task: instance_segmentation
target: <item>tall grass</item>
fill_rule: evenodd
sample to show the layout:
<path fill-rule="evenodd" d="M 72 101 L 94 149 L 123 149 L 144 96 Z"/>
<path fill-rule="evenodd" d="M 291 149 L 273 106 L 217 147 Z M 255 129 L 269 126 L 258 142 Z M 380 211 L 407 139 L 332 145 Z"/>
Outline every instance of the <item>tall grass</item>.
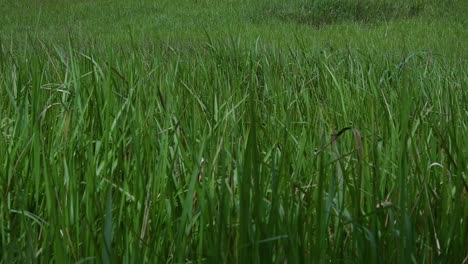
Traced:
<path fill-rule="evenodd" d="M 190 52 L 171 49 L 148 49 L 135 46 L 131 50 L 109 47 L 108 52 L 97 52 L 93 46 L 79 47 L 71 42 L 65 47 L 37 43 L 20 52 L 5 45 L 0 46 L 0 109 L 1 113 L 0 168 L 0 255 L 3 263 L 31 261 L 67 263 L 72 262 L 228 262 L 259 263 L 363 262 L 414 263 L 439 262 L 461 263 L 466 260 L 468 206 L 466 202 L 468 158 L 467 60 L 449 60 L 437 55 L 423 52 L 400 54 L 325 49 L 320 52 L 297 48 L 282 50 L 240 47 L 237 41 L 227 43 L 210 43 L 203 49 Z"/>

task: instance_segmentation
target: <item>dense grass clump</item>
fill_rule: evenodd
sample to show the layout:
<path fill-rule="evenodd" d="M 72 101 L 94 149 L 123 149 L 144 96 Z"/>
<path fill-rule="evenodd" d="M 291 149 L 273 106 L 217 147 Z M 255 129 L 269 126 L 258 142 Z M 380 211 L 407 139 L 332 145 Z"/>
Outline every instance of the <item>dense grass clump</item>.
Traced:
<path fill-rule="evenodd" d="M 42 262 L 181 262 L 192 261 L 257 263 L 261 262 L 298 263 L 324 262 L 374 263 L 439 262 L 462 263 L 466 257 L 468 205 L 466 201 L 468 160 L 467 75 L 468 65 L 466 59 L 450 60 L 430 52 L 398 53 L 349 50 L 264 49 L 210 42 L 205 48 L 189 52 L 172 49 L 151 49 L 135 46 L 130 49 L 109 48 L 106 52 L 98 52 L 95 46 L 61 46 L 37 44 L 20 53 L 3 44 L 0 50 L 0 108 L 1 115 L 0 154 L 0 254 L 3 262 L 34 260 Z"/>
<path fill-rule="evenodd" d="M 312 1 L 306 0 L 286 2 L 274 2 L 274 4 L 268 3 L 264 5 L 264 15 L 275 17 L 282 20 L 319 27 L 340 23 L 355 22 L 365 24 L 388 21 L 398 19 L 405 19 L 418 16 L 424 9 L 424 4 L 420 1 L 408 1 L 404 2 L 380 0 L 370 1 L 340 0 L 332 0 L 326 1 L 316 0 Z"/>
<path fill-rule="evenodd" d="M 432 0 L 309 0 L 266 0 L 54 1 L 0 1 L 0 201 L 0 263 L 30 262 L 81 263 L 195 262 L 226 263 L 467 263 L 468 177 L 468 59 L 467 3 L 463 0 L 438 1 Z"/>

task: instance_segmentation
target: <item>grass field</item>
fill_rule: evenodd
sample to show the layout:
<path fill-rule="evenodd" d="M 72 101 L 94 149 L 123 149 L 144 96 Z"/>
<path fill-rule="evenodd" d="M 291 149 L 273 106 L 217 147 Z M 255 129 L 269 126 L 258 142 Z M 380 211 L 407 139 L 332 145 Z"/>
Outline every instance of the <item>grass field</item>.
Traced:
<path fill-rule="evenodd" d="M 468 263 L 468 18 L 468 5 L 465 1 L 399 0 L 308 0 L 277 1 L 232 0 L 112 1 L 0 0 L 0 155 L 0 263 L 186 263 Z"/>

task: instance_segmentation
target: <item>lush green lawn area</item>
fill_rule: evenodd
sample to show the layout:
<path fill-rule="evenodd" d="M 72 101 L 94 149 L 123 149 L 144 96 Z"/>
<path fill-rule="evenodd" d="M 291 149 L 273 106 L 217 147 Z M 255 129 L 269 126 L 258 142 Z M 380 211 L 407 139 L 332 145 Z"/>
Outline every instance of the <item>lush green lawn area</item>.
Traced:
<path fill-rule="evenodd" d="M 468 254 L 467 201 L 468 141 L 468 7 L 465 1 L 386 1 L 382 0 L 278 1 L 178 0 L 148 1 L 14 1 L 0 0 L 0 137 L 0 262 L 115 263 L 155 262 L 262 263 L 466 263 Z"/>
<path fill-rule="evenodd" d="M 206 33 L 215 39 L 239 38 L 250 46 L 258 42 L 268 46 L 288 47 L 297 43 L 296 38 L 308 49 L 322 48 L 328 44 L 341 49 L 350 46 L 354 48 L 373 48 L 381 51 L 406 49 L 453 53 L 467 52 L 465 41 L 468 35 L 467 3 L 462 0 L 441 1 L 429 0 L 392 1 L 380 0 L 329 0 L 325 1 L 305 0 L 282 1 L 278 0 L 249 0 L 227 1 L 194 0 L 128 1 L 123 0 L 111 1 L 102 0 L 94 1 L 49 0 L 39 1 L 18 1 L 0 0 L 0 8 L 5 15 L 0 17 L 0 32 L 3 39 L 17 39 L 19 44 L 27 45 L 26 37 L 38 37 L 44 40 L 66 43 L 69 36 L 73 36 L 79 43 L 97 42 L 102 47 L 135 43 L 148 45 L 159 44 L 168 44 L 174 47 L 188 48 L 207 41 Z"/>

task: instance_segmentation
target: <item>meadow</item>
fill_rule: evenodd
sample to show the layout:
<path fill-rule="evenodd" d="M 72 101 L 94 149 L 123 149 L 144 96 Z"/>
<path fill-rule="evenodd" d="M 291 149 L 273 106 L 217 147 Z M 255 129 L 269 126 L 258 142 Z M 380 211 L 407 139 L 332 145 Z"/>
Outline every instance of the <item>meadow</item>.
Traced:
<path fill-rule="evenodd" d="M 0 125 L 0 263 L 420 263 L 468 263 L 468 21 L 466 1 L 400 0 L 302 0 L 282 1 L 250 0 L 74 1 L 66 0 L 20 1 L 0 0 Z"/>

